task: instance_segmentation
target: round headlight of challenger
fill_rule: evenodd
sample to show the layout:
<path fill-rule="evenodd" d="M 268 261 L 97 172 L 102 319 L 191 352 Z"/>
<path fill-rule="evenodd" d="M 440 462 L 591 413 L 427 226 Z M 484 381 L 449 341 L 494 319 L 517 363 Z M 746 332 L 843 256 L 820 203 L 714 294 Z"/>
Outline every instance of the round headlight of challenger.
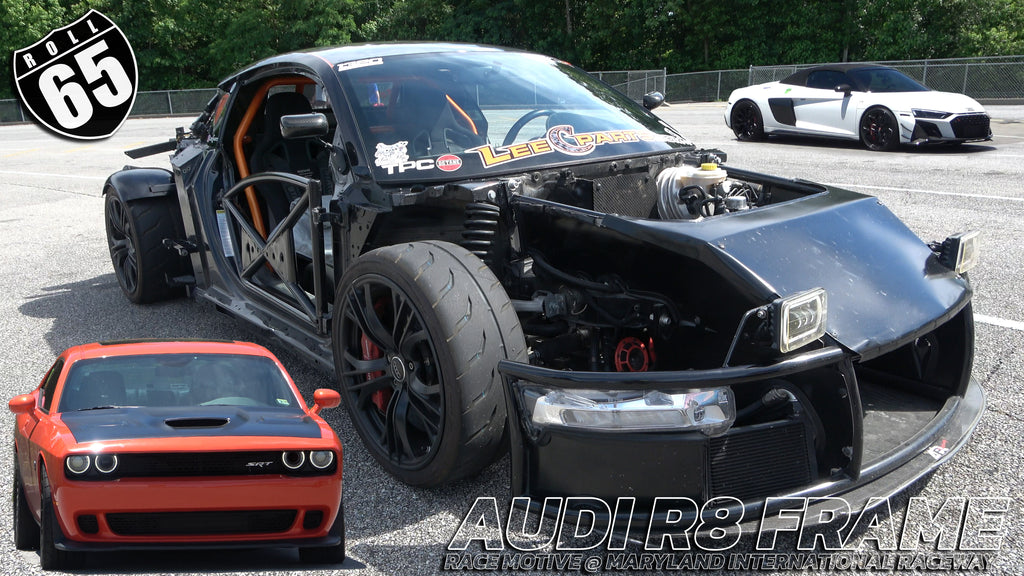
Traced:
<path fill-rule="evenodd" d="M 334 460 L 334 452 L 327 450 L 320 450 L 316 451 L 311 451 L 309 454 L 310 463 L 316 468 L 322 470 L 330 466 Z"/>
<path fill-rule="evenodd" d="M 100 454 L 95 456 L 95 466 L 98 471 L 104 474 L 110 474 L 117 468 L 118 462 L 118 457 L 114 454 Z"/>
<path fill-rule="evenodd" d="M 74 474 L 79 475 L 83 474 L 88 471 L 91 460 L 89 455 L 72 455 L 67 457 L 66 462 L 66 466 L 67 470 Z"/>
<path fill-rule="evenodd" d="M 289 470 L 296 470 L 302 467 L 305 462 L 305 453 L 300 451 L 286 451 L 282 453 L 282 462 Z"/>

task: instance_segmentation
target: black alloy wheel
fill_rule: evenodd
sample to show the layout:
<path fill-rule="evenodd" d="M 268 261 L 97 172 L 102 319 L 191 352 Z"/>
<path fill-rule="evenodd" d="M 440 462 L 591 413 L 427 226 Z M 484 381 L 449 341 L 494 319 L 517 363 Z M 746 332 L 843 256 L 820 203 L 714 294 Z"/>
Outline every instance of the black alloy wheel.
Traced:
<path fill-rule="evenodd" d="M 363 255 L 346 271 L 335 300 L 334 333 L 334 362 L 343 400 L 363 442 L 382 466 L 406 484 L 431 487 L 474 474 L 502 454 L 506 414 L 503 385 L 495 364 L 504 358 L 525 362 L 526 350 L 523 334 L 508 296 L 489 268 L 478 258 L 455 244 L 430 241 L 384 247 Z"/>
<path fill-rule="evenodd" d="M 117 190 L 109 186 L 105 194 L 105 217 L 108 246 L 115 274 L 122 291 L 130 301 L 138 304 L 158 301 L 176 295 L 181 289 L 168 285 L 167 278 L 180 274 L 181 262 L 178 256 L 163 246 L 163 239 L 179 237 L 175 227 L 176 218 L 172 211 L 178 208 L 173 198 L 146 198 L 126 202 Z"/>
<path fill-rule="evenodd" d="M 25 494 L 18 463 L 17 453 L 15 453 L 13 468 L 13 487 L 12 491 L 14 544 L 17 550 L 35 550 L 39 548 L 39 528 L 31 512 Z"/>
<path fill-rule="evenodd" d="M 860 123 L 860 139 L 867 148 L 874 151 L 892 151 L 899 145 L 899 129 L 896 118 L 888 109 L 881 107 L 874 107 L 865 112 Z"/>
<path fill-rule="evenodd" d="M 743 141 L 759 141 L 764 139 L 764 127 L 762 115 L 758 107 L 753 101 L 747 100 L 742 100 L 734 105 L 731 114 L 731 122 L 732 128 L 738 140 Z"/>

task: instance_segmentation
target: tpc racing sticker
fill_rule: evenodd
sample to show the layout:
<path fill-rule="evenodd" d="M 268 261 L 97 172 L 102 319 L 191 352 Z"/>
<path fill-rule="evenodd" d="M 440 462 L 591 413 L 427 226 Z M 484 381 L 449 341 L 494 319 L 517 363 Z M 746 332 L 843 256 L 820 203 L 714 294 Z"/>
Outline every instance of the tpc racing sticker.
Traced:
<path fill-rule="evenodd" d="M 48 35 L 32 45 L 14 52 L 13 63 L 15 84 L 24 105 L 40 123 L 59 134 L 76 139 L 99 139 L 111 136 L 126 119 L 134 103 L 138 81 L 136 60 L 128 40 L 114 22 L 96 10 L 91 10 L 83 16 L 65 27 L 53 30 Z"/>

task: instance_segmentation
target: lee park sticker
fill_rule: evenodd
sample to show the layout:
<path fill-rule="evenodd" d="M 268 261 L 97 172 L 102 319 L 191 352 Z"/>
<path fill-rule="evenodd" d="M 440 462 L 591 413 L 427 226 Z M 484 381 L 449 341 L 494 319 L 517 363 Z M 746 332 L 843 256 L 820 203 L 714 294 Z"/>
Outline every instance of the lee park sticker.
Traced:
<path fill-rule="evenodd" d="M 39 122 L 55 132 L 71 138 L 89 140 L 109 137 L 123 124 L 134 104 L 138 81 L 136 59 L 127 38 L 114 22 L 96 10 L 91 10 L 76 21 L 52 31 L 34 44 L 13 52 L 14 81 L 23 104 Z"/>

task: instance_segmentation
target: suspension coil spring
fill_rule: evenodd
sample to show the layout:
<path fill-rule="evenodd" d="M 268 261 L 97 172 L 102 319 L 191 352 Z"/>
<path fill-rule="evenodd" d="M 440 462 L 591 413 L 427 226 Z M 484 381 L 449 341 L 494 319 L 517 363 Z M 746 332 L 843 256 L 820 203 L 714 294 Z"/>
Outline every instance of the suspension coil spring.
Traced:
<path fill-rule="evenodd" d="M 465 210 L 465 216 L 462 245 L 493 269 L 499 260 L 498 243 L 498 233 L 500 217 L 500 208 L 491 203 L 467 203 Z"/>

